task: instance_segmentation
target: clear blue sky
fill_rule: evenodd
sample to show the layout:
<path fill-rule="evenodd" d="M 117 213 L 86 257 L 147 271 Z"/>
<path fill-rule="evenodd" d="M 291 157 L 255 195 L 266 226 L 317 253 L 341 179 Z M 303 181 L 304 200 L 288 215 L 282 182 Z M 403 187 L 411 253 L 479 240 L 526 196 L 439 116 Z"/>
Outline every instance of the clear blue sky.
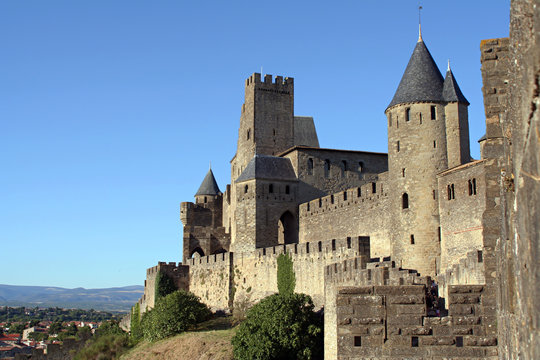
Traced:
<path fill-rule="evenodd" d="M 315 117 L 321 147 L 387 152 L 387 135 L 384 111 L 393 96 L 418 37 L 418 1 L 136 1 L 8 0 L 0 2 L 0 251 L 2 269 L 0 283 L 90 288 L 144 284 L 145 269 L 161 261 L 181 261 L 181 226 L 178 203 L 191 200 L 211 163 L 222 191 L 230 179 L 229 161 L 234 155 L 245 80 L 253 71 L 295 77 L 295 114 Z M 422 24 L 424 40 L 444 75 L 448 58 L 461 89 L 470 102 L 469 116 L 473 157 L 479 157 L 477 140 L 485 131 L 482 99 L 479 44 L 481 39 L 509 36 L 509 0 L 423 1 Z"/>

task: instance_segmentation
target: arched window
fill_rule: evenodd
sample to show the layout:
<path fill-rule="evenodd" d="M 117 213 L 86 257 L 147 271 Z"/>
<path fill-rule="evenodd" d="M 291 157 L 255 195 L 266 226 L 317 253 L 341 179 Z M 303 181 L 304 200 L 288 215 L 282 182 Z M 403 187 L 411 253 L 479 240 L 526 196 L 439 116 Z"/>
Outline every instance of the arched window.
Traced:
<path fill-rule="evenodd" d="M 347 170 L 348 172 L 348 168 L 347 161 L 343 160 L 342 159 L 341 166 L 341 173 L 342 177 L 344 177 L 346 172 Z"/>
<path fill-rule="evenodd" d="M 205 195 L 204 199 L 204 203 L 207 203 L 207 198 Z"/>
<path fill-rule="evenodd" d="M 402 209 L 406 209 L 409 208 L 409 200 L 407 192 L 406 194 L 405 192 L 402 196 Z"/>
<path fill-rule="evenodd" d="M 312 175 L 313 173 L 313 169 L 314 165 L 313 160 L 312 158 L 309 158 L 307 163 L 307 167 L 308 175 Z"/>
<path fill-rule="evenodd" d="M 330 170 L 330 160 L 326 159 L 324 163 L 324 176 L 327 178 L 329 176 Z"/>

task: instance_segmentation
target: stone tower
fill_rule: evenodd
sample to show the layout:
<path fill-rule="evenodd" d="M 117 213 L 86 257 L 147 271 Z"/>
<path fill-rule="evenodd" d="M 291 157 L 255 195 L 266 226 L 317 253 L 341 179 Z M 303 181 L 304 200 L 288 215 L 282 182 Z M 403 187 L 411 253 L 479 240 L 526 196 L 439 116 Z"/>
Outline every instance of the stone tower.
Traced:
<path fill-rule="evenodd" d="M 388 122 L 388 156 L 391 200 L 394 226 L 392 232 L 392 257 L 401 262 L 403 267 L 416 269 L 423 275 L 436 275 L 440 254 L 440 227 L 437 185 L 437 174 L 451 166 L 456 166 L 469 160 L 467 109 L 468 103 L 459 89 L 450 69 L 444 80 L 420 34 L 419 38 L 394 97 L 385 112 Z"/>
<path fill-rule="evenodd" d="M 241 216 L 237 211 L 237 200 L 245 197 L 244 193 L 237 194 L 236 181 L 245 169 L 250 161 L 257 155 L 276 155 L 288 149 L 294 145 L 294 79 L 289 77 L 276 76 L 274 82 L 272 75 L 265 75 L 261 82 L 261 74 L 254 73 L 245 82 L 245 100 L 242 106 L 236 154 L 231 161 L 231 182 L 230 207 L 227 212 L 229 218 L 224 221 L 231 224 L 228 230 L 231 235 L 231 243 L 234 243 L 237 235 L 237 223 L 234 219 Z"/>

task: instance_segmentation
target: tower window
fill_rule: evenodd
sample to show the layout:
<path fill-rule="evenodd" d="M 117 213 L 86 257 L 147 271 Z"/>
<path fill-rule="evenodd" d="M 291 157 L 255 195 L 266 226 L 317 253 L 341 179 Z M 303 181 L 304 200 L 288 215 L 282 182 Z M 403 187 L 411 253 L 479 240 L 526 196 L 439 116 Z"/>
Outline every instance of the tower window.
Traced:
<path fill-rule="evenodd" d="M 351 238 L 349 237 L 346 238 L 347 242 L 347 248 L 350 249 L 351 247 Z"/>
<path fill-rule="evenodd" d="M 285 189 L 285 193 L 288 194 L 290 193 L 290 186 L 288 185 L 286 185 Z"/>
<path fill-rule="evenodd" d="M 433 148 L 436 148 L 436 140 L 434 140 L 433 143 Z"/>
<path fill-rule="evenodd" d="M 389 113 L 388 118 L 388 126 L 391 127 L 392 125 L 392 115 L 393 114 Z"/>
<path fill-rule="evenodd" d="M 273 136 L 276 136 L 276 131 L 277 130 L 273 129 Z"/>
<path fill-rule="evenodd" d="M 319 198 L 319 208 L 322 207 L 322 198 Z"/>
<path fill-rule="evenodd" d="M 455 198 L 454 184 L 451 184 L 447 186 L 448 200 L 456 199 Z"/>
<path fill-rule="evenodd" d="M 248 191 L 248 185 L 245 185 L 244 189 L 244 193 L 247 193 Z"/>
<path fill-rule="evenodd" d="M 400 152 L 400 141 L 397 141 L 396 146 L 397 152 Z"/>
<path fill-rule="evenodd" d="M 407 121 L 407 123 L 410 119 L 410 108 L 406 108 L 405 111 L 405 121 Z"/>
<path fill-rule="evenodd" d="M 407 192 L 402 195 L 402 209 L 408 209 L 409 207 L 409 200 Z"/>
<path fill-rule="evenodd" d="M 330 170 L 330 160 L 326 159 L 324 163 L 324 176 L 327 178 L 329 176 Z"/>
<path fill-rule="evenodd" d="M 335 251 L 336 249 L 336 240 L 334 239 L 332 239 L 332 244 L 331 242 L 332 246 L 332 251 Z"/>
<path fill-rule="evenodd" d="M 273 184 L 270 184 L 269 187 L 269 193 L 273 193 Z"/>
<path fill-rule="evenodd" d="M 413 234 L 411 234 L 410 237 L 410 243 L 414 245 L 415 243 L 415 239 Z"/>
<path fill-rule="evenodd" d="M 436 120 L 436 108 L 435 106 L 431 106 L 431 120 Z"/>
<path fill-rule="evenodd" d="M 204 203 L 207 203 L 207 198 L 205 195 L 204 199 Z"/>
<path fill-rule="evenodd" d="M 318 243 L 318 251 L 321 252 L 322 252 L 322 243 L 320 240 Z"/>
<path fill-rule="evenodd" d="M 361 197 L 361 189 L 359 186 L 357 189 L 357 197 Z"/>
<path fill-rule="evenodd" d="M 372 182 L 372 193 L 374 193 L 375 195 L 376 191 L 376 183 L 374 182 Z"/>
<path fill-rule="evenodd" d="M 469 180 L 468 179 L 469 195 L 469 196 L 474 195 L 476 195 L 476 179 L 474 178 Z"/>
<path fill-rule="evenodd" d="M 331 195 L 331 203 L 334 204 L 334 195 Z"/>
<path fill-rule="evenodd" d="M 433 190 L 433 198 L 435 201 L 436 197 L 436 190 Z"/>
<path fill-rule="evenodd" d="M 358 171 L 361 172 L 363 172 L 364 168 L 364 164 L 361 160 L 359 163 Z"/>
<path fill-rule="evenodd" d="M 419 117 L 419 123 L 422 124 L 422 113 L 420 112 L 418 113 Z"/>
<path fill-rule="evenodd" d="M 342 177 L 346 176 L 345 175 L 345 172 L 348 171 L 347 161 L 343 160 L 341 164 L 342 173 Z"/>
<path fill-rule="evenodd" d="M 248 128 L 247 133 L 246 139 L 249 140 L 250 138 L 251 130 L 249 129 Z"/>
<path fill-rule="evenodd" d="M 310 211 L 310 204 L 308 201 L 307 206 L 307 211 Z"/>
<path fill-rule="evenodd" d="M 405 168 L 402 168 L 402 177 L 405 177 Z"/>
<path fill-rule="evenodd" d="M 347 199 L 347 191 L 344 191 L 343 194 L 343 200 L 346 201 Z"/>
<path fill-rule="evenodd" d="M 314 165 L 313 160 L 314 159 L 310 158 L 309 157 L 307 165 L 308 175 L 312 175 L 313 173 L 313 167 Z"/>

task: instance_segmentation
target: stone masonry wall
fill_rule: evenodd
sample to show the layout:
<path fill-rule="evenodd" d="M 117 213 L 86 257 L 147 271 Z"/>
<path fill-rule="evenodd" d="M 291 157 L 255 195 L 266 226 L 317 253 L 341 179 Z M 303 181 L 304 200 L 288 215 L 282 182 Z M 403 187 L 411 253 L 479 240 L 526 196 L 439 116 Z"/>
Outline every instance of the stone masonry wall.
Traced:
<path fill-rule="evenodd" d="M 389 214 L 387 195 L 387 184 L 383 181 L 369 183 L 357 188 L 350 189 L 301 204 L 299 208 L 299 239 L 300 243 L 307 241 L 321 241 L 334 238 L 355 237 L 360 236 L 369 237 L 372 257 L 389 256 L 391 252 L 389 239 L 390 231 L 390 218 L 384 214 Z"/>
<path fill-rule="evenodd" d="M 486 208 L 484 162 L 480 161 L 475 161 L 444 172 L 438 176 L 439 209 L 441 228 L 441 261 L 438 273 L 445 273 L 448 268 L 457 263 L 469 252 L 475 250 L 483 251 L 482 229 L 482 215 Z"/>
<path fill-rule="evenodd" d="M 337 360 L 360 359 L 433 359 L 437 358 L 452 359 L 466 358 L 471 359 L 497 359 L 497 338 L 490 334 L 483 320 L 483 286 L 451 286 L 449 290 L 449 315 L 442 317 L 427 317 L 426 290 L 425 285 L 412 285 L 344 288 L 338 291 L 336 302 L 337 330 Z"/>

